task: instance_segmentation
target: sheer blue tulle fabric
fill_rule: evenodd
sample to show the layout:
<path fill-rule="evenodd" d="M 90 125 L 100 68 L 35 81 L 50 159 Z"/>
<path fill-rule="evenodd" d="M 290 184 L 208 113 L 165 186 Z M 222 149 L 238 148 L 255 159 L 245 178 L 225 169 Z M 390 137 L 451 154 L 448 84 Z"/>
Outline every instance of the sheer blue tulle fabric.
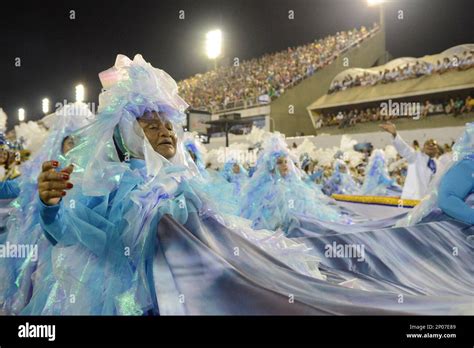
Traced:
<path fill-rule="evenodd" d="M 249 178 L 248 171 L 239 163 L 236 160 L 232 159 L 225 162 L 221 173 L 222 177 L 228 182 L 233 186 L 232 193 L 237 199 L 241 195 L 242 189 L 246 184 Z M 234 166 L 238 167 L 238 173 L 234 173 Z"/>
<path fill-rule="evenodd" d="M 394 179 L 390 178 L 387 167 L 384 154 L 382 150 L 377 149 L 373 151 L 367 166 L 363 184 L 360 190 L 360 194 L 364 195 L 387 196 L 399 196 L 401 192 L 401 189 Z"/>
<path fill-rule="evenodd" d="M 304 216 L 325 221 L 349 222 L 349 217 L 341 212 L 316 186 L 309 185 L 302 178 L 303 173 L 295 166 L 282 135 L 276 134 L 267 138 L 263 145 L 263 149 L 257 161 L 257 169 L 245 188 L 241 206 L 241 215 L 252 221 L 252 226 L 256 229 L 282 230 L 286 232 L 299 224 L 297 216 Z M 286 175 L 282 175 L 277 166 L 277 162 L 279 158 L 286 160 L 288 168 Z"/>
<path fill-rule="evenodd" d="M 64 166 L 64 159 L 62 151 L 62 145 L 65 138 L 77 130 L 93 121 L 94 117 L 85 103 L 73 103 L 63 106 L 47 118 L 52 126 L 45 141 L 33 158 L 23 164 L 21 177 L 19 178 L 20 194 L 13 203 L 13 209 L 7 222 L 6 244 L 13 246 L 37 247 L 37 253 L 31 253 L 25 257 L 0 258 L 0 307 L 7 313 L 16 314 L 20 312 L 29 301 L 34 285 L 40 283 L 43 278 L 42 274 L 50 271 L 50 258 L 51 246 L 44 236 L 39 220 L 37 180 L 41 170 L 43 162 L 53 159 L 58 160 Z"/>
<path fill-rule="evenodd" d="M 323 192 L 328 195 L 335 194 L 358 194 L 360 191 L 360 186 L 356 183 L 351 174 L 347 166 L 344 161 L 337 159 L 339 160 L 335 160 L 333 167 L 333 172 L 330 178 L 326 180 L 323 186 Z"/>
<path fill-rule="evenodd" d="M 196 175 L 193 179 L 194 187 L 199 187 L 199 191 L 209 199 L 218 202 L 222 212 L 237 215 L 239 210 L 239 194 L 241 182 L 242 179 L 240 179 L 229 177 L 234 173 L 226 173 L 226 175 L 212 170 L 208 171 L 205 167 L 203 151 L 202 146 L 193 134 L 185 131 L 183 139 L 183 143 L 187 151 L 193 154 L 195 163 L 199 171 L 200 175 Z M 241 168 L 243 175 L 245 175 L 245 169 Z M 229 182 L 227 178 L 232 181 Z"/>

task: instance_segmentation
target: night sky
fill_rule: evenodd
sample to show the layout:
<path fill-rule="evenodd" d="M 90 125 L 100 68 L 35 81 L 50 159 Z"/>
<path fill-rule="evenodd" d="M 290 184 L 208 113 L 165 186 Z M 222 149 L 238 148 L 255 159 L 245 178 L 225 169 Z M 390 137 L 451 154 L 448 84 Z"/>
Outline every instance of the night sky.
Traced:
<path fill-rule="evenodd" d="M 205 32 L 218 27 L 224 32 L 224 53 L 226 57 L 253 58 L 268 52 L 274 52 L 361 25 L 369 26 L 378 19 L 378 8 L 368 8 L 364 0 L 184 0 L 60 1 L 17 2 L 2 2 L 0 12 L 0 106 L 8 113 L 10 129 L 17 121 L 17 109 L 24 106 L 28 120 L 41 118 L 41 99 L 48 96 L 53 104 L 65 100 L 74 101 L 74 86 L 79 83 L 86 85 L 86 101 L 96 102 L 100 87 L 98 73 L 112 66 L 118 53 L 126 54 L 131 58 L 138 52 L 154 66 L 165 70 L 177 80 L 205 71 L 209 63 L 203 49 Z M 415 57 L 436 53 L 458 44 L 474 42 L 473 18 L 474 4 L 473 0 L 393 0 L 386 4 L 387 48 L 394 57 L 411 56 Z M 295 20 L 288 20 L 288 10 L 295 10 Z M 404 10 L 404 20 L 397 20 L 397 10 Z M 185 20 L 178 19 L 179 10 L 185 10 Z M 21 57 L 21 67 L 15 67 L 15 57 Z M 75 11 L 76 20 L 69 19 L 70 9 Z"/>

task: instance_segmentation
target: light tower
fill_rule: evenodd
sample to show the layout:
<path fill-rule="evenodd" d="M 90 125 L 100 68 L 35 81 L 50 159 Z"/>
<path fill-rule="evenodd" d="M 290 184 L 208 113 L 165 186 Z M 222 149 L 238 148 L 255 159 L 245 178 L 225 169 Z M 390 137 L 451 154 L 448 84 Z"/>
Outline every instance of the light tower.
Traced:
<path fill-rule="evenodd" d="M 42 98 L 42 112 L 45 114 L 49 113 L 50 109 L 50 102 L 48 98 L 44 98 L 43 100 Z"/>
<path fill-rule="evenodd" d="M 85 95 L 85 89 L 83 85 L 81 84 L 80 84 L 75 87 L 75 96 L 76 102 L 82 103 L 83 101 L 84 103 Z"/>
<path fill-rule="evenodd" d="M 18 111 L 18 119 L 21 123 L 22 122 L 25 120 L 25 109 L 23 108 L 19 108 Z"/>
<path fill-rule="evenodd" d="M 206 53 L 209 59 L 212 59 L 214 62 L 214 68 L 218 67 L 217 66 L 217 60 L 221 54 L 222 46 L 222 32 L 219 28 L 214 30 L 210 31 L 206 34 L 206 42 L 205 46 L 206 50 Z"/>

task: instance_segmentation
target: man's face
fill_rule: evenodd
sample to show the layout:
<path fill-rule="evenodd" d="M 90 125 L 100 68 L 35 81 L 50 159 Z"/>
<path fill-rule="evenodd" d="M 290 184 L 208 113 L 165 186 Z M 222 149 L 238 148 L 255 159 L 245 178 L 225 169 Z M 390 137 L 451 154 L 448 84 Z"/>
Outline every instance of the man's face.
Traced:
<path fill-rule="evenodd" d="M 6 164 L 8 160 L 8 151 L 5 149 L 0 149 L 0 165 Z"/>
<path fill-rule="evenodd" d="M 423 148 L 423 152 L 430 157 L 436 157 L 438 153 L 438 147 L 436 141 L 432 139 L 428 139 L 424 144 Z"/>
<path fill-rule="evenodd" d="M 155 151 L 167 159 L 171 159 L 176 153 L 177 136 L 173 129 L 172 123 L 160 117 L 157 112 L 153 111 L 154 112 L 145 113 L 142 117 L 138 118 L 138 123 L 142 128 L 145 135 Z"/>

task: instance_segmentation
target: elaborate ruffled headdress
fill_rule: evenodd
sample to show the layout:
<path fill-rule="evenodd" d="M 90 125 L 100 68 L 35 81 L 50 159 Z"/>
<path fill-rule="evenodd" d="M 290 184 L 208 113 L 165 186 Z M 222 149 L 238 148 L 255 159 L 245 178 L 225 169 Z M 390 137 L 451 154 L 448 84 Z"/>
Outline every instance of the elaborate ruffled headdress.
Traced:
<path fill-rule="evenodd" d="M 37 178 L 41 169 L 42 163 L 48 160 L 62 160 L 62 145 L 65 138 L 70 135 L 93 122 L 96 116 L 91 112 L 86 104 L 77 102 L 67 104 L 61 107 L 55 112 L 47 116 L 43 119 L 43 123 L 49 127 L 48 133 L 40 149 L 35 152 L 31 159 L 23 164 L 22 169 L 22 179 L 36 182 Z M 80 142 L 77 138 L 75 141 Z"/>
<path fill-rule="evenodd" d="M 288 165 L 289 169 L 288 176 L 297 175 L 301 176 L 301 171 L 293 164 L 298 161 L 290 151 L 283 135 L 279 131 L 268 135 L 263 142 L 262 146 L 262 150 L 257 161 L 257 170 L 254 175 L 259 175 L 263 171 L 267 171 L 267 173 L 272 173 L 278 177 L 280 176 L 279 172 L 276 170 L 276 162 L 279 157 L 288 157 Z"/>
<path fill-rule="evenodd" d="M 229 182 L 233 182 L 237 180 L 237 177 L 243 177 L 247 178 L 248 176 L 248 171 L 235 159 L 231 159 L 224 163 L 224 165 L 222 171 L 222 176 Z M 234 174 L 233 169 L 236 164 L 239 168 L 239 174 Z"/>
<path fill-rule="evenodd" d="M 82 173 L 82 187 L 83 193 L 92 196 L 106 194 L 115 188 L 121 175 L 129 167 L 120 161 L 118 149 L 125 155 L 125 162 L 130 158 L 138 158 L 145 159 L 148 182 L 158 177 L 164 167 L 173 165 L 191 170 L 190 175 L 197 174 L 197 169 L 191 158 L 184 149 L 182 142 L 178 141 L 175 155 L 172 159 L 168 160 L 155 151 L 137 122 L 137 118 L 141 117 L 148 112 L 155 111 L 162 117 L 172 123 L 179 140 L 182 136 L 182 126 L 186 119 L 185 110 L 188 106 L 184 100 L 179 96 L 176 82 L 163 70 L 157 69 L 143 59 L 141 55 L 136 54 L 133 61 L 123 55 L 118 55 L 113 67 L 99 74 L 104 89 L 99 98 L 99 113 L 97 121 L 82 132 L 81 138 L 85 140 L 70 152 L 69 157 L 77 167 L 76 173 Z"/>

